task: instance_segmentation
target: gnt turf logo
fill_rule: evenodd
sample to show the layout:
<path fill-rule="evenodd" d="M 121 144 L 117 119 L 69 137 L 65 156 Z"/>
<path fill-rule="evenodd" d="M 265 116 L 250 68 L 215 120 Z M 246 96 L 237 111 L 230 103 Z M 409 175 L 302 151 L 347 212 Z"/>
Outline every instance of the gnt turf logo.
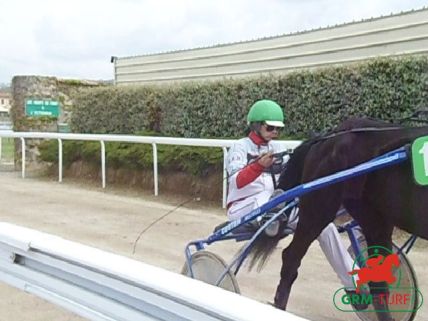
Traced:
<path fill-rule="evenodd" d="M 355 259 L 352 271 L 348 273 L 354 276 L 355 291 L 346 291 L 344 287 L 336 291 L 333 298 L 334 304 L 337 309 L 346 312 L 352 312 L 372 314 L 376 319 L 376 315 L 389 313 L 396 317 L 400 317 L 404 314 L 412 315 L 420 308 L 423 302 L 423 298 L 421 293 L 416 287 L 416 281 L 414 277 L 414 273 L 406 258 L 390 251 L 383 247 L 376 246 L 372 248 L 374 253 L 370 258 L 368 254 L 368 248 L 363 251 L 360 256 Z M 370 292 L 369 282 L 384 282 L 388 285 L 384 288 L 378 287 Z M 378 253 L 386 253 L 386 255 L 381 255 Z"/>

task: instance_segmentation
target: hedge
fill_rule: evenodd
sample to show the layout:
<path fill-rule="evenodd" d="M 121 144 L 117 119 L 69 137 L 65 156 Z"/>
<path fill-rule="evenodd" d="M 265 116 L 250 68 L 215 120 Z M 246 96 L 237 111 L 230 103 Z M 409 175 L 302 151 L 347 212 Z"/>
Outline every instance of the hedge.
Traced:
<path fill-rule="evenodd" d="M 111 133 L 130 134 L 142 131 L 152 131 L 160 135 L 180 137 L 239 137 L 245 134 L 246 126 L 245 118 L 250 105 L 258 99 L 265 98 L 276 100 L 284 108 L 286 116 L 286 128 L 283 135 L 293 137 L 304 137 L 314 131 L 322 131 L 333 127 L 342 120 L 352 115 L 367 116 L 390 120 L 402 118 L 421 107 L 428 106 L 428 59 L 425 55 L 414 57 L 379 59 L 349 66 L 333 67 L 310 71 L 301 71 L 283 75 L 272 75 L 235 80 L 196 82 L 186 82 L 181 84 L 158 86 L 129 86 L 98 88 L 85 90 L 78 97 L 72 114 L 71 127 L 74 132 L 93 133 Z"/>
<path fill-rule="evenodd" d="M 419 108 L 428 106 L 428 56 L 415 56 L 402 58 L 377 59 L 355 65 L 325 68 L 312 71 L 300 71 L 282 75 L 273 75 L 233 80 L 198 82 L 186 82 L 181 84 L 157 86 L 118 86 L 84 89 L 77 98 L 71 117 L 71 128 L 74 133 L 147 134 L 163 136 L 209 138 L 234 138 L 244 136 L 247 128 L 245 119 L 250 105 L 258 99 L 267 98 L 275 100 L 284 108 L 287 123 L 281 138 L 304 138 L 315 132 L 321 132 L 332 128 L 339 122 L 352 115 L 375 117 L 390 121 L 406 117 Z M 222 154 L 220 149 L 159 146 L 159 167 L 182 170 L 198 175 L 216 164 L 221 164 Z M 107 143 L 107 163 L 113 167 L 142 168 L 152 168 L 151 146 L 138 144 L 119 144 Z M 99 159 L 99 144 L 67 141 L 64 147 L 65 163 L 80 159 L 96 163 Z M 41 146 L 41 156 L 43 160 L 56 162 L 56 143 L 46 143 Z"/>

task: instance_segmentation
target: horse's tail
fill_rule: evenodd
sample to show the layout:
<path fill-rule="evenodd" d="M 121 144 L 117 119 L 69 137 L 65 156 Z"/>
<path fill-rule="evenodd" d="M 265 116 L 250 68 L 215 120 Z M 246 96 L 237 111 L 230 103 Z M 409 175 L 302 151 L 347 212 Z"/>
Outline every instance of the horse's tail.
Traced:
<path fill-rule="evenodd" d="M 254 244 L 250 250 L 249 255 L 249 271 L 258 263 L 257 271 L 260 271 L 262 269 L 279 242 L 285 236 L 281 234 L 283 233 L 278 233 L 278 235 L 271 237 L 264 233 L 261 233 L 254 242 Z M 280 231 L 284 230 L 285 225 L 282 223 L 280 227 Z"/>

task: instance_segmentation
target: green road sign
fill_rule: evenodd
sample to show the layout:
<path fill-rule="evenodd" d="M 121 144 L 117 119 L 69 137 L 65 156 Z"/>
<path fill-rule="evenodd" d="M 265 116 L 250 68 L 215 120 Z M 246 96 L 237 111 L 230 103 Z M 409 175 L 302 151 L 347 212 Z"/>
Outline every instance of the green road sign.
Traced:
<path fill-rule="evenodd" d="M 59 115 L 59 102 L 57 101 L 45 100 L 35 100 L 29 99 L 31 100 L 26 100 L 25 110 L 27 116 L 39 116 L 58 117 Z"/>
<path fill-rule="evenodd" d="M 417 183 L 421 185 L 428 185 L 428 136 L 423 136 L 415 140 L 412 145 L 412 158 L 414 177 Z"/>

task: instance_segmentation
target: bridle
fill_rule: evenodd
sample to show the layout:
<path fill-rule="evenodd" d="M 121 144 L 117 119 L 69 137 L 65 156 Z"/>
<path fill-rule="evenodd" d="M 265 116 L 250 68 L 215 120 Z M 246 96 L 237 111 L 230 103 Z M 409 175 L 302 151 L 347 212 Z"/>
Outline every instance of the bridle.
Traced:
<path fill-rule="evenodd" d="M 355 128 L 347 130 L 343 130 L 323 135 L 322 134 L 313 138 L 313 143 L 335 137 L 343 135 L 350 133 L 373 132 L 390 131 L 404 129 L 407 127 L 400 126 L 404 123 L 410 121 L 428 124 L 428 118 L 422 119 L 418 117 L 423 116 L 428 116 L 428 109 L 421 109 L 416 111 L 411 115 L 407 117 L 398 120 L 398 125 L 394 126 L 382 127 L 367 127 Z"/>

